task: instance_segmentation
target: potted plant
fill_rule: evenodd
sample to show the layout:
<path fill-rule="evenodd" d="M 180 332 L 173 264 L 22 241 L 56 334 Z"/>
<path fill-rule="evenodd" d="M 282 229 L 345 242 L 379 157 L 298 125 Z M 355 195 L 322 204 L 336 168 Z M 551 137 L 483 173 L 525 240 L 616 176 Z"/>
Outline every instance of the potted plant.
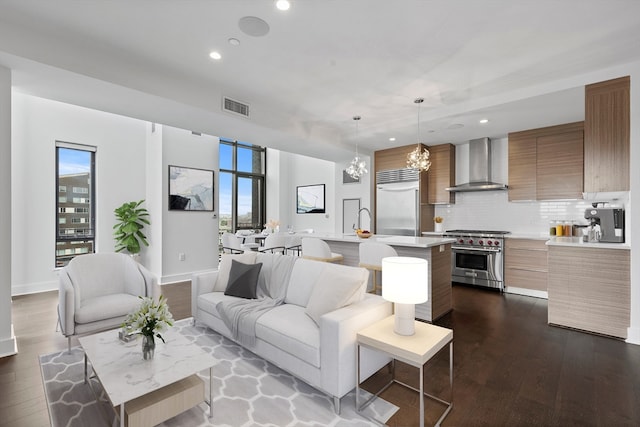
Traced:
<path fill-rule="evenodd" d="M 140 252 L 142 242 L 145 246 L 149 246 L 145 235 L 142 231 L 145 224 L 150 225 L 148 218 L 149 214 L 146 208 L 140 206 L 145 200 L 141 200 L 137 202 L 126 202 L 122 205 L 114 210 L 118 222 L 113 226 L 116 243 L 116 252 L 120 252 L 126 249 L 129 254 L 136 255 Z"/>
<path fill-rule="evenodd" d="M 437 232 L 442 232 L 443 230 L 443 218 L 439 216 L 436 216 L 434 219 L 434 231 Z"/>

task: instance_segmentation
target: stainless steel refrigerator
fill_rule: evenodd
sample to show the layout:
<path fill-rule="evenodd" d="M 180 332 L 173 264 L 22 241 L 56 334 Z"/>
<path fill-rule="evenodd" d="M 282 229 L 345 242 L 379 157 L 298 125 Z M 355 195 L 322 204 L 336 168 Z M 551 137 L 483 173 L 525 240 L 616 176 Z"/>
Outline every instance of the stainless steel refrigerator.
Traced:
<path fill-rule="evenodd" d="M 419 172 L 412 169 L 382 171 L 376 174 L 376 234 L 420 236 Z"/>

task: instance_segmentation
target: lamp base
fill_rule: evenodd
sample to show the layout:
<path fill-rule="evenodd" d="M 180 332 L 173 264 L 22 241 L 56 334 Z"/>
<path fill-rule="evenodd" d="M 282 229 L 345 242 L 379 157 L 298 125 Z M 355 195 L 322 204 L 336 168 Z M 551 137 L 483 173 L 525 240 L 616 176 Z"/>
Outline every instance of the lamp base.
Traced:
<path fill-rule="evenodd" d="M 399 335 L 410 336 L 415 334 L 415 304 L 410 304 L 394 303 L 395 310 L 394 321 L 394 332 Z"/>

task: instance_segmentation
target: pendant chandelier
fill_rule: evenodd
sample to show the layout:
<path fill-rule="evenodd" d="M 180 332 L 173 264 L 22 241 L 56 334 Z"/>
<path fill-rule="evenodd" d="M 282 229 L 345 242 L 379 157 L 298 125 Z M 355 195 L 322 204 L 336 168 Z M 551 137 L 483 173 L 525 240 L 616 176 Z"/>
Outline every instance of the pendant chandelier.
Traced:
<path fill-rule="evenodd" d="M 429 151 L 425 148 L 421 149 L 420 136 L 420 105 L 424 102 L 424 98 L 418 98 L 413 101 L 418 105 L 418 144 L 416 148 L 411 152 L 407 156 L 407 168 L 416 169 L 420 172 L 429 170 L 431 163 L 429 159 L 430 155 Z"/>
<path fill-rule="evenodd" d="M 355 179 L 358 179 L 362 176 L 368 172 L 365 161 L 359 157 L 358 152 L 358 121 L 362 118 L 359 116 L 354 116 L 353 119 L 356 124 L 356 147 L 355 156 L 347 168 L 346 171 L 348 175 Z"/>

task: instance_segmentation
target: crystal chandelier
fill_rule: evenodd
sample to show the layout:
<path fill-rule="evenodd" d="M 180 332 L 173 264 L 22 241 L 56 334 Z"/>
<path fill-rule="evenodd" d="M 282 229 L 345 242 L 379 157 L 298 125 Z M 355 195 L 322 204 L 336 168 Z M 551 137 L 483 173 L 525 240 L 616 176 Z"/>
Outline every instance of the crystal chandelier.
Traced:
<path fill-rule="evenodd" d="M 359 179 L 359 178 L 368 172 L 365 161 L 359 157 L 358 152 L 358 121 L 362 118 L 359 116 L 354 116 L 353 119 L 356 124 L 356 149 L 355 156 L 347 168 L 346 171 L 348 175 L 355 179 Z"/>
<path fill-rule="evenodd" d="M 420 172 L 429 170 L 431 163 L 429 159 L 430 155 L 429 151 L 424 147 L 421 151 L 420 136 L 420 106 L 424 100 L 423 98 L 418 98 L 413 101 L 418 105 L 418 144 L 416 148 L 411 152 L 407 156 L 407 168 L 416 169 Z"/>

